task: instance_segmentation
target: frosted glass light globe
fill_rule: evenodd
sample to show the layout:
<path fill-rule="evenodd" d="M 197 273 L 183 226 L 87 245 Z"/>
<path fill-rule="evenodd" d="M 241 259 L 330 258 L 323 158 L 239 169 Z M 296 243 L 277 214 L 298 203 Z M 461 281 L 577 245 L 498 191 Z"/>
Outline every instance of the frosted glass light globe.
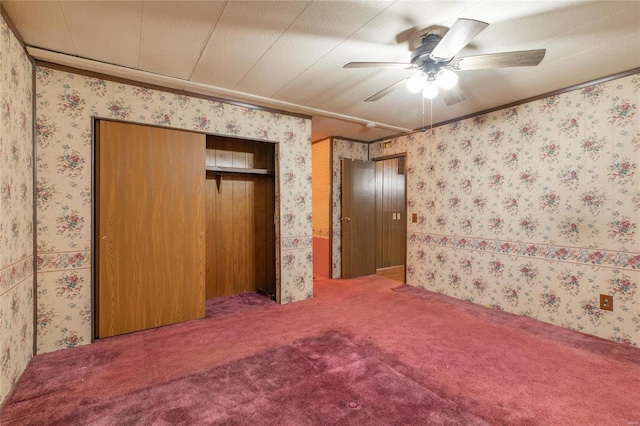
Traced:
<path fill-rule="evenodd" d="M 407 80 L 407 89 L 413 93 L 419 93 L 424 88 L 426 80 L 426 75 L 422 72 L 413 76 Z"/>
<path fill-rule="evenodd" d="M 443 69 L 438 72 L 436 81 L 441 88 L 445 90 L 448 90 L 452 88 L 457 84 L 458 80 L 458 75 L 452 71 L 445 69 Z"/>
<path fill-rule="evenodd" d="M 432 99 L 438 96 L 438 85 L 433 82 L 427 82 L 423 90 L 423 97 L 427 99 Z"/>

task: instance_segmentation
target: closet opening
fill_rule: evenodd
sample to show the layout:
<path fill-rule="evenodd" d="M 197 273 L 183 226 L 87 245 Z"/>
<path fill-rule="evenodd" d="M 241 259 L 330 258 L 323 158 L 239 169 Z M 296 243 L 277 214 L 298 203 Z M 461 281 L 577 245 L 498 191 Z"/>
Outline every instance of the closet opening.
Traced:
<path fill-rule="evenodd" d="M 94 199 L 92 307 L 93 317 L 93 340 L 202 318 L 207 315 L 207 300 L 251 292 L 260 292 L 276 300 L 276 166 L 277 144 L 97 118 L 94 122 L 94 170 L 93 185 Z"/>
<path fill-rule="evenodd" d="M 276 300 L 275 223 L 275 144 L 213 135 L 206 135 L 206 179 L 205 184 L 206 250 L 205 298 L 209 299 L 251 292 L 260 292 Z"/>

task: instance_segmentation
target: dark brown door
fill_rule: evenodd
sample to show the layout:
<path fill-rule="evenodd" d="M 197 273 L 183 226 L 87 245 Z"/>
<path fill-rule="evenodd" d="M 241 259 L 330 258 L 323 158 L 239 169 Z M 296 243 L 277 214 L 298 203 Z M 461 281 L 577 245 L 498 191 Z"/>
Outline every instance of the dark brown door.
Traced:
<path fill-rule="evenodd" d="M 100 120 L 97 125 L 96 178 L 97 197 L 96 201 L 97 307 L 97 337 L 106 337 L 204 317 L 205 249 L 205 210 L 204 195 L 205 135 L 182 131 Z"/>
<path fill-rule="evenodd" d="M 376 273 L 375 256 L 375 163 L 370 161 L 363 161 L 347 159 L 342 159 L 342 166 L 342 262 L 342 278 L 351 278 Z"/>

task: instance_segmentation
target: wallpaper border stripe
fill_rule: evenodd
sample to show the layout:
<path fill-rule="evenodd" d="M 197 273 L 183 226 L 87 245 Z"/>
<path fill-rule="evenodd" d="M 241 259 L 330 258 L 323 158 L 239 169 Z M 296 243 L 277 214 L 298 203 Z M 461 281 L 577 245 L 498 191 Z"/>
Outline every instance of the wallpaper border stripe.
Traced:
<path fill-rule="evenodd" d="M 291 250 L 305 248 L 312 248 L 313 244 L 312 241 L 313 240 L 311 236 L 299 236 L 295 237 L 291 237 L 281 238 L 281 250 Z"/>
<path fill-rule="evenodd" d="M 0 269 L 0 296 L 3 295 L 34 273 L 33 266 L 33 255 L 27 255 L 27 256 Z"/>
<path fill-rule="evenodd" d="M 589 249 L 556 245 L 496 240 L 432 234 L 416 233 L 409 233 L 408 239 L 409 243 L 414 243 L 442 247 L 453 248 L 507 255 L 514 255 L 529 258 L 567 262 L 631 270 L 640 270 L 640 253 L 597 249 Z"/>
<path fill-rule="evenodd" d="M 41 272 L 62 270 L 88 268 L 91 268 L 91 250 L 86 250 L 59 252 L 39 252 L 37 256 L 37 271 Z"/>

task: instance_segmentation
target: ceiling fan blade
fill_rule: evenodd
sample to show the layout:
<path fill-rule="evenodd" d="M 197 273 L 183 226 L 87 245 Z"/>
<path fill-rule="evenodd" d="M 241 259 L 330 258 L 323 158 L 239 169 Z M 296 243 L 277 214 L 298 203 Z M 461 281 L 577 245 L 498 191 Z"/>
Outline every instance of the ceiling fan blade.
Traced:
<path fill-rule="evenodd" d="M 440 91 L 440 95 L 441 95 L 446 105 L 449 106 L 464 101 L 465 97 L 457 86 L 455 86 L 448 90 L 444 90 Z"/>
<path fill-rule="evenodd" d="M 452 69 L 459 70 L 468 70 L 489 69 L 506 67 L 535 66 L 541 62 L 546 53 L 546 49 L 538 49 L 536 50 L 518 51 L 497 53 L 465 57 L 456 59 L 449 65 Z"/>
<path fill-rule="evenodd" d="M 410 63 L 390 62 L 351 62 L 344 65 L 343 68 L 382 68 L 405 69 L 415 69 L 416 67 L 415 65 Z"/>
<path fill-rule="evenodd" d="M 450 60 L 472 40 L 476 36 L 486 28 L 489 24 L 481 21 L 466 19 L 458 19 L 432 51 L 430 56 L 434 61 L 442 62 Z"/>
<path fill-rule="evenodd" d="M 399 87 L 406 82 L 407 78 L 405 78 L 389 86 L 373 95 L 366 99 L 365 98 L 365 102 L 371 102 L 376 101 L 390 93 L 395 90 Z"/>

